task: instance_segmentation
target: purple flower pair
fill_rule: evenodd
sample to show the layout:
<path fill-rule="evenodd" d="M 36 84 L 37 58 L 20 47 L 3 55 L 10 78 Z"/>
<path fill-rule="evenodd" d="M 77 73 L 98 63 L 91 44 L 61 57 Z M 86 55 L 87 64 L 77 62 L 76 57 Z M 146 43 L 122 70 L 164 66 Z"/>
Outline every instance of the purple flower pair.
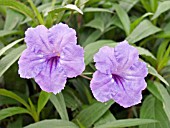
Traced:
<path fill-rule="evenodd" d="M 49 29 L 42 25 L 38 26 L 35 28 L 29 28 L 25 33 L 25 41 L 27 45 L 27 49 L 23 52 L 19 60 L 19 73 L 22 78 L 34 78 L 42 90 L 48 92 L 59 93 L 65 86 L 67 78 L 71 78 L 75 77 L 79 75 L 83 72 L 85 68 L 84 59 L 84 52 L 83 48 L 77 45 L 77 39 L 75 30 L 71 28 L 64 24 L 61 23 L 56 25 Z M 105 102 L 111 99 L 118 103 L 124 107 L 128 107 L 136 104 L 140 102 L 142 97 L 141 91 L 146 88 L 146 83 L 144 79 L 147 74 L 146 63 L 139 61 L 139 57 L 138 52 L 135 48 L 131 46 L 125 41 L 118 44 L 115 48 L 111 48 L 106 46 L 100 49 L 98 53 L 95 54 L 94 59 L 96 65 L 97 70 L 94 74 L 90 85 L 92 92 L 94 96 L 98 101 Z"/>

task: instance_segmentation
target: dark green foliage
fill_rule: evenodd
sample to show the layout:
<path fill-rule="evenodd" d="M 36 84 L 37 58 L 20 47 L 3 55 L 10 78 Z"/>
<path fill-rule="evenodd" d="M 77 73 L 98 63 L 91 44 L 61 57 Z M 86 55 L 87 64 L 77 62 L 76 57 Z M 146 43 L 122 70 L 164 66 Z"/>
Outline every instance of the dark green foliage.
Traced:
<path fill-rule="evenodd" d="M 166 0 L 0 0 L 0 127 L 15 128 L 19 128 L 23 127 L 28 128 L 79 128 L 116 128 L 120 127 L 124 128 L 128 127 L 133 128 L 170 128 L 170 38 L 170 1 Z M 48 93 L 42 91 L 33 79 L 21 79 L 18 74 L 18 68 L 17 61 L 25 47 L 23 39 L 25 30 L 30 27 L 34 27 L 40 24 L 42 24 L 49 28 L 53 25 L 60 22 L 64 22 L 76 30 L 79 44 L 85 49 L 85 58 L 86 69 L 81 76 L 72 79 L 68 79 L 65 89 L 60 93 L 56 95 Z M 93 55 L 103 46 L 115 47 L 117 43 L 126 39 L 138 49 L 141 59 L 147 63 L 149 74 L 146 79 L 148 87 L 143 92 L 143 98 L 142 103 L 134 107 L 125 109 L 112 101 L 104 103 L 97 102 L 94 98 L 89 87 L 90 80 L 95 69 L 93 59 Z"/>

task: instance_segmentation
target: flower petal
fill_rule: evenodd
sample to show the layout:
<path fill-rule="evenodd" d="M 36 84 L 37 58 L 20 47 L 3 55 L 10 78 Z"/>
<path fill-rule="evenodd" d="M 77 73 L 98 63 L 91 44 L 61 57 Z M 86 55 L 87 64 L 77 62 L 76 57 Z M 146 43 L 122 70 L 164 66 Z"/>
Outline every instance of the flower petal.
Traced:
<path fill-rule="evenodd" d="M 37 82 L 41 89 L 47 92 L 53 92 L 55 94 L 61 92 L 62 89 L 64 89 L 66 82 L 67 77 L 66 76 L 64 71 L 58 63 L 58 60 L 56 59 L 52 59 L 47 62 L 46 66 L 43 71 L 42 71 L 35 77 L 35 81 Z"/>
<path fill-rule="evenodd" d="M 114 52 L 115 50 L 115 57 L 117 61 L 119 64 L 119 69 L 123 70 L 128 68 L 132 66 L 134 62 L 138 61 L 139 57 L 138 50 L 134 47 L 130 45 L 129 45 L 127 41 L 122 41 L 124 42 L 121 42 L 116 46 Z"/>
<path fill-rule="evenodd" d="M 91 80 L 90 87 L 94 96 L 98 101 L 103 102 L 110 101 L 108 100 L 112 99 L 113 96 L 116 95 L 117 91 L 117 87 L 115 86 L 114 85 L 114 81 L 112 77 L 112 75 L 110 75 L 104 74 L 99 71 L 96 71 L 93 75 L 93 79 Z"/>
<path fill-rule="evenodd" d="M 132 80 L 127 80 L 125 79 L 120 82 L 116 83 L 115 81 L 115 86 L 119 87 L 116 89 L 118 89 L 117 94 L 113 96 L 114 101 L 116 102 L 125 108 L 130 107 L 139 103 L 141 103 L 142 95 L 142 89 L 143 91 L 146 87 L 146 83 L 144 79 L 142 78 L 137 78 L 136 80 L 130 81 Z"/>
<path fill-rule="evenodd" d="M 27 49 L 28 48 L 32 51 L 36 53 L 47 53 L 52 50 L 52 46 L 49 42 L 48 37 L 48 30 L 45 26 L 41 25 L 40 25 L 35 28 L 28 28 L 26 32 L 25 33 L 25 41 L 27 45 Z"/>
<path fill-rule="evenodd" d="M 99 52 L 94 55 L 94 62 L 96 62 L 95 67 L 96 65 L 97 70 L 98 70 L 103 73 L 108 74 L 110 74 L 116 71 L 117 69 L 117 64 L 118 64 L 115 57 L 114 52 L 114 48 L 111 48 L 107 46 L 103 46 L 105 47 L 100 48 Z"/>
<path fill-rule="evenodd" d="M 41 54 L 34 54 L 36 53 L 29 51 L 31 50 L 25 49 L 27 50 L 24 50 L 18 62 L 19 66 L 19 70 L 18 71 L 20 75 L 20 77 L 25 78 L 32 78 L 34 77 L 44 68 L 45 60 Z"/>
<path fill-rule="evenodd" d="M 124 77 L 126 79 L 131 79 L 132 80 L 140 77 L 143 78 L 147 76 L 148 72 L 147 66 L 146 63 L 145 63 L 141 61 L 138 61 L 134 63 L 131 67 L 127 69 L 122 72 L 122 77 Z"/>
<path fill-rule="evenodd" d="M 83 72 L 85 68 L 84 57 L 84 52 L 83 48 L 78 45 L 72 44 L 67 44 L 62 50 L 62 52 L 60 56 L 60 62 L 59 62 L 63 68 L 66 73 L 67 77 L 71 78 L 74 77 L 78 76 L 79 75 Z"/>
<path fill-rule="evenodd" d="M 77 39 L 75 30 L 71 28 L 68 27 L 68 25 L 60 23 L 56 25 L 49 29 L 49 39 L 52 44 L 54 44 L 54 45 L 56 49 L 56 51 L 61 52 L 62 48 L 66 45 L 70 43 L 75 44 L 77 43 Z"/>
<path fill-rule="evenodd" d="M 126 108 L 137 104 L 141 102 L 142 96 L 142 89 L 143 91 L 146 87 L 146 83 L 144 79 L 142 78 L 136 78 L 135 80 L 131 81 L 132 80 L 120 79 L 122 80 L 118 82 L 112 78 L 112 75 L 110 75 L 104 74 L 99 71 L 96 71 L 93 75 L 93 79 L 91 80 L 90 87 L 94 96 L 97 100 L 101 102 L 105 102 L 111 99 L 112 99 L 116 102 L 122 106 Z"/>

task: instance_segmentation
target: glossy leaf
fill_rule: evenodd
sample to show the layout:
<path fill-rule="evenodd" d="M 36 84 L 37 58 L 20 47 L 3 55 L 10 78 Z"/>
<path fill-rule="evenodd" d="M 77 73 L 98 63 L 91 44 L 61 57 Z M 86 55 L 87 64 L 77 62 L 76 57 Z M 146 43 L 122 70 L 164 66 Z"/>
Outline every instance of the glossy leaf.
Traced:
<path fill-rule="evenodd" d="M 133 43 L 135 43 L 147 37 L 160 31 L 161 31 L 161 29 L 153 25 L 150 21 L 146 20 L 143 20 L 132 32 L 127 38 L 128 42 Z"/>
<path fill-rule="evenodd" d="M 143 55 L 148 56 L 156 60 L 155 56 L 148 50 L 144 48 L 140 47 L 136 47 L 140 55 Z"/>
<path fill-rule="evenodd" d="M 168 86 L 169 86 L 168 82 L 159 74 L 158 73 L 155 68 L 148 64 L 147 66 L 148 68 L 148 72 L 153 75 L 160 79 L 160 80 Z"/>
<path fill-rule="evenodd" d="M 29 114 L 31 113 L 28 111 L 28 110 L 21 107 L 8 107 L 10 108 L 1 109 L 0 112 L 0 120 L 4 119 L 11 116 L 18 114 L 26 114 L 24 113 Z"/>
<path fill-rule="evenodd" d="M 48 12 L 54 14 L 56 13 L 60 13 L 59 12 L 67 10 L 76 11 L 81 14 L 83 15 L 83 13 L 76 5 L 68 4 L 69 5 L 59 7 L 59 8 L 54 9 Z"/>
<path fill-rule="evenodd" d="M 96 126 L 110 122 L 117 120 L 116 119 L 110 111 L 109 110 L 95 123 L 95 127 Z"/>
<path fill-rule="evenodd" d="M 101 125 L 94 127 L 95 128 L 121 128 L 135 126 L 146 124 L 154 123 L 158 122 L 156 120 L 148 119 L 124 119 L 120 120 L 112 121 L 112 122 Z"/>
<path fill-rule="evenodd" d="M 79 98 L 78 96 L 77 98 L 76 91 L 68 87 L 65 87 L 65 88 L 62 93 L 63 93 L 63 94 L 67 108 L 68 107 L 69 109 L 70 107 L 73 112 L 75 110 L 82 105 L 82 103 Z"/>
<path fill-rule="evenodd" d="M 170 8 L 169 4 L 170 6 L 170 1 L 162 1 L 164 2 L 160 2 L 156 11 L 153 17 L 152 16 L 152 20 L 153 20 L 158 17 L 163 13 L 169 10 Z"/>
<path fill-rule="evenodd" d="M 140 118 L 147 119 L 153 119 L 159 121 L 159 123 L 148 124 L 140 126 L 139 128 L 169 128 L 170 126 L 170 122 L 169 122 L 167 117 L 163 109 L 163 105 L 162 105 L 161 101 L 160 101 L 151 95 L 149 95 L 144 101 L 141 108 L 140 113 Z"/>
<path fill-rule="evenodd" d="M 147 13 L 146 13 L 142 16 L 137 19 L 132 23 L 131 24 L 131 31 L 133 31 L 136 26 L 145 18 L 149 16 L 153 15 L 153 13 L 149 12 Z"/>
<path fill-rule="evenodd" d="M 65 120 L 69 120 L 67 112 L 65 103 L 64 98 L 61 92 L 57 94 L 56 95 L 52 94 L 51 93 L 50 100 L 53 104 L 59 114 L 61 118 L 61 119 Z"/>
<path fill-rule="evenodd" d="M 85 46 L 92 42 L 95 42 L 102 34 L 103 33 L 99 30 L 95 30 L 97 31 L 92 32 L 82 44 L 82 46 Z"/>
<path fill-rule="evenodd" d="M 80 128 L 73 123 L 68 121 L 62 120 L 52 119 L 50 120 L 45 120 L 35 123 L 29 125 L 23 128 Z"/>
<path fill-rule="evenodd" d="M 163 101 L 158 89 L 152 81 L 148 81 L 147 84 L 147 88 L 158 100 Z"/>
<path fill-rule="evenodd" d="M 114 4 L 113 6 L 116 11 L 117 14 L 123 26 L 127 36 L 128 34 L 129 36 L 130 30 L 130 20 L 127 13 L 126 14 L 125 10 L 122 9 L 118 4 Z"/>
<path fill-rule="evenodd" d="M 138 0 L 120 0 L 119 3 L 121 7 L 125 9 L 126 13 L 127 12 L 132 8 L 136 5 L 134 4 L 136 4 L 140 1 Z"/>
<path fill-rule="evenodd" d="M 38 105 L 37 111 L 39 114 L 44 107 L 48 101 L 50 97 L 51 93 L 46 93 L 48 92 L 41 91 L 40 96 L 39 94 Z"/>
<path fill-rule="evenodd" d="M 76 121 L 78 120 L 83 126 L 88 127 L 92 126 L 98 119 L 104 115 L 104 114 L 110 107 L 114 102 L 112 101 L 108 101 L 110 102 L 102 103 L 98 102 L 91 105 L 81 111 L 80 112 L 76 117 L 75 120 Z"/>
<path fill-rule="evenodd" d="M 170 108 L 169 110 L 170 106 L 170 99 L 169 101 L 170 97 L 170 96 L 166 89 L 161 83 L 155 82 L 154 83 L 157 88 L 158 88 L 159 92 L 162 97 L 163 101 L 162 104 L 163 102 L 163 108 L 168 118 L 168 119 L 170 123 Z"/>
<path fill-rule="evenodd" d="M 103 32 L 104 30 L 104 26 L 105 28 L 104 23 L 100 18 L 95 18 L 95 19 L 91 21 L 84 26 L 94 28 L 101 30 L 99 31 Z"/>
<path fill-rule="evenodd" d="M 75 5 L 69 4 L 65 6 L 65 8 L 77 11 L 78 12 L 83 15 L 83 12 Z"/>

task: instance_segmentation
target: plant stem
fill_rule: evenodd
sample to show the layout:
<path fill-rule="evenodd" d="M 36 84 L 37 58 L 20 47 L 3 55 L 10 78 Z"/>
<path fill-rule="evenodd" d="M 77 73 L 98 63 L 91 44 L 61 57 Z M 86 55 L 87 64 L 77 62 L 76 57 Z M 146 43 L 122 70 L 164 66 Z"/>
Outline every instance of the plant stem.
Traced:
<path fill-rule="evenodd" d="M 86 79 L 90 80 L 93 79 L 82 74 L 80 76 Z"/>

